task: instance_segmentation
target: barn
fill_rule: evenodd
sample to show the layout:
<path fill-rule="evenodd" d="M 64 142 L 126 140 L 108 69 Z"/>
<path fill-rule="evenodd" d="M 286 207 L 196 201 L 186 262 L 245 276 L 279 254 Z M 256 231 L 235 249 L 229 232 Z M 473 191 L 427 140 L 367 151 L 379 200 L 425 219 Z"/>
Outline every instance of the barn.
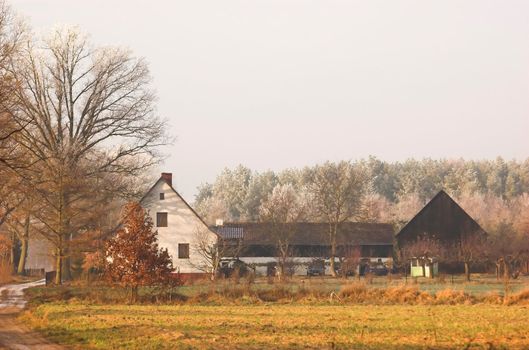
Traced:
<path fill-rule="evenodd" d="M 369 262 L 392 264 L 394 231 L 392 225 L 380 223 L 343 222 L 338 228 L 337 243 L 337 256 L 343 256 L 356 249 L 359 253 L 359 259 Z M 274 229 L 268 223 L 252 222 L 250 223 L 228 223 L 212 227 L 222 239 L 239 244 L 238 258 L 248 264 L 256 266 L 256 272 L 260 274 L 266 274 L 268 266 L 277 261 L 277 245 L 272 233 Z M 291 260 L 295 274 L 306 274 L 308 264 L 315 259 L 328 259 L 330 255 L 330 245 L 328 241 L 328 235 L 329 225 L 325 223 L 314 223 L 301 222 L 290 224 L 291 236 L 290 240 Z"/>
<path fill-rule="evenodd" d="M 425 206 L 396 234 L 396 240 L 399 247 L 416 242 L 419 237 L 426 237 L 435 240 L 444 245 L 452 245 L 460 241 L 465 235 L 476 234 L 486 235 L 485 231 L 458 203 L 443 190 L 440 190 Z"/>

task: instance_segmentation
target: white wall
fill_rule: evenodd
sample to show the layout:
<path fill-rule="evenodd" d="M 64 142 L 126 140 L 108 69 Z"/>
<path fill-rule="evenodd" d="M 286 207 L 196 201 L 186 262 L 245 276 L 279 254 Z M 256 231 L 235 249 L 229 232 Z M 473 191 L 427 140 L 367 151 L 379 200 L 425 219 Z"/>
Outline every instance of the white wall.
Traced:
<path fill-rule="evenodd" d="M 147 195 L 143 198 L 141 203 L 144 208 L 148 210 L 151 217 L 158 232 L 158 236 L 159 246 L 167 249 L 173 260 L 174 267 L 181 273 L 197 273 L 204 272 L 196 267 L 206 264 L 197 252 L 196 245 L 196 234 L 197 230 L 207 230 L 208 234 L 212 242 L 215 242 L 217 236 L 212 232 L 209 229 L 186 204 L 182 199 L 164 180 L 160 179 Z M 178 258 L 178 243 L 190 243 L 190 259 L 182 259 Z M 168 212 L 168 227 L 156 227 L 156 212 Z M 163 192 L 166 199 L 160 200 L 159 194 Z"/>
<path fill-rule="evenodd" d="M 273 257 L 240 257 L 240 260 L 247 264 L 253 264 L 257 265 L 256 270 L 257 275 L 266 276 L 267 272 L 267 268 L 266 264 L 271 263 L 276 263 L 278 262 L 277 258 Z M 308 265 L 316 258 L 308 257 L 292 257 L 291 262 L 295 264 L 294 275 L 306 275 Z M 380 259 L 384 263 L 388 263 L 392 261 L 392 258 L 384 257 L 379 258 L 375 257 L 373 258 L 368 258 L 372 263 L 376 263 Z M 330 274 L 329 259 L 325 259 L 325 274 Z M 361 259 L 367 259 L 366 257 Z"/>

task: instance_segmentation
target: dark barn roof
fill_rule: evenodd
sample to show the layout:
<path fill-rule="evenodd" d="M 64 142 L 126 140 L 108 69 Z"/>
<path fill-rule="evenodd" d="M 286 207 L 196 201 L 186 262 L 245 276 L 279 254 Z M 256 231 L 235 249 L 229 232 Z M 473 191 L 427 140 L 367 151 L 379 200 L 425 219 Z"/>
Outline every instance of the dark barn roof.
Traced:
<path fill-rule="evenodd" d="M 470 234 L 477 233 L 486 234 L 479 224 L 444 191 L 442 190 L 414 217 L 404 226 L 396 236 L 398 242 L 400 246 L 416 241 L 419 236 L 425 235 L 438 240 L 443 243 L 450 243 L 457 242 L 465 234 Z"/>
<path fill-rule="evenodd" d="M 337 245 L 393 245 L 394 231 L 392 225 L 388 224 L 374 223 L 365 223 L 347 222 L 341 224 L 338 230 Z M 271 225 L 267 223 L 227 223 L 214 228 L 220 236 L 227 239 L 234 238 L 242 238 L 244 245 L 276 245 L 271 233 L 272 232 Z M 290 245 L 317 246 L 328 246 L 328 235 L 329 225 L 325 223 L 294 223 L 294 231 Z"/>

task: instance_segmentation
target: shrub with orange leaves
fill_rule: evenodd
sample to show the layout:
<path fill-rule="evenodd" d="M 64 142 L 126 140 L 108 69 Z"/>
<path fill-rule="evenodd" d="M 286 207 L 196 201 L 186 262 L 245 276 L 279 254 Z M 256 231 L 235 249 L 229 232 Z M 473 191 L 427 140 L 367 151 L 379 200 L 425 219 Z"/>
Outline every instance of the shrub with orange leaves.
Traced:
<path fill-rule="evenodd" d="M 148 286 L 172 284 L 174 280 L 172 274 L 174 270 L 171 258 L 168 253 L 167 249 L 160 249 L 157 240 L 157 232 L 153 228 L 153 221 L 139 203 L 131 202 L 124 207 L 122 218 L 122 227 L 117 233 L 115 237 L 108 242 L 106 249 L 106 263 L 105 274 L 108 280 L 131 290 L 131 303 L 137 300 L 139 286 Z"/>

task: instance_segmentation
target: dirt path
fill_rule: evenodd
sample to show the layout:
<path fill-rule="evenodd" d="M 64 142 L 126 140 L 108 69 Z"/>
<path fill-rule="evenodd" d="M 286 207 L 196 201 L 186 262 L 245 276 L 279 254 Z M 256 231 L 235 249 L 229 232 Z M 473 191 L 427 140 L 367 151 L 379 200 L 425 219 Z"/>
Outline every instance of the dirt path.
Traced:
<path fill-rule="evenodd" d="M 35 282 L 11 285 L 0 287 L 0 349 L 33 350 L 33 349 L 52 350 L 62 350 L 64 348 L 49 342 L 39 334 L 32 331 L 17 321 L 17 316 L 26 303 L 23 297 L 23 290 L 27 288 L 44 284 L 44 280 Z"/>

